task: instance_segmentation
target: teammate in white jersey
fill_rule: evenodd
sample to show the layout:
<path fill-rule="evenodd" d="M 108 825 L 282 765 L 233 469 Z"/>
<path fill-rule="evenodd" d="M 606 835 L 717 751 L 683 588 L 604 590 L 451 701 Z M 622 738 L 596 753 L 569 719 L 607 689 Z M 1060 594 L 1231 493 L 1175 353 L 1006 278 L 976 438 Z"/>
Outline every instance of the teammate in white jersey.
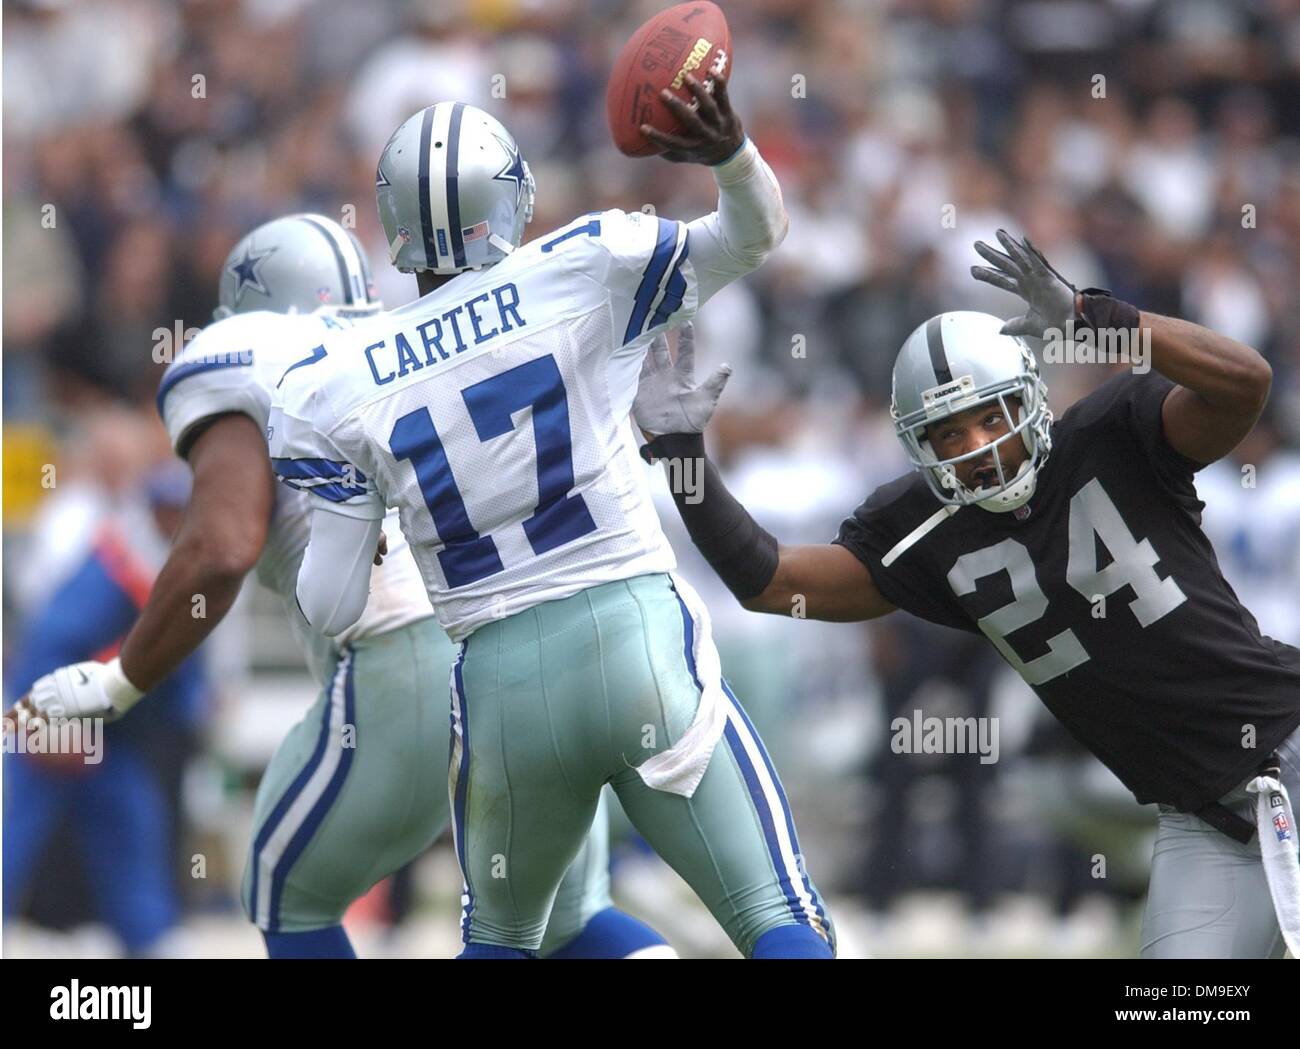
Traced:
<path fill-rule="evenodd" d="M 387 557 L 369 575 L 370 600 L 363 616 L 332 639 L 311 628 L 296 605 L 294 587 L 308 537 L 309 497 L 272 482 L 263 437 L 273 388 L 303 363 L 297 352 L 378 312 L 367 257 L 350 233 L 323 216 L 302 214 L 267 222 L 236 244 L 223 270 L 216 321 L 194 339 L 164 374 L 157 402 L 178 454 L 189 459 L 195 474 L 192 502 L 170 558 L 117 661 L 62 667 L 33 686 L 31 705 L 43 713 L 123 713 L 196 647 L 228 611 L 249 568 L 280 597 L 322 695 L 278 749 L 258 789 L 252 846 L 242 891 L 246 912 L 262 931 L 271 957 L 354 956 L 340 921 L 346 908 L 376 882 L 424 851 L 448 824 L 448 800 L 439 755 L 445 753 L 448 728 L 442 691 L 428 682 L 446 678 L 455 650 L 434 621 L 428 598 L 396 521 L 390 523 Z M 547 952 L 566 957 L 672 956 L 655 932 L 612 909 L 608 894 L 607 827 L 603 811 L 561 891 L 561 905 L 548 935 Z M 206 597 L 206 618 L 191 614 L 195 594 Z"/>
<path fill-rule="evenodd" d="M 758 738 L 722 680 L 704 606 L 679 578 L 649 496 L 628 417 L 646 347 L 656 334 L 687 319 L 718 289 L 757 267 L 785 235 L 786 217 L 776 180 L 732 112 L 720 79 L 714 97 L 688 77 L 699 111 L 674 103 L 688 135 L 662 137 L 670 159 L 711 164 L 720 193 L 718 210 L 689 224 L 615 210 L 589 214 L 520 248 L 535 188 L 512 135 L 489 114 L 462 103 L 439 103 L 410 118 L 391 137 L 377 168 L 378 205 L 396 267 L 418 273 L 420 300 L 326 339 L 277 387 L 268 434 L 277 477 L 313 495 L 311 539 L 299 573 L 296 597 L 312 626 L 332 635 L 349 628 L 366 609 L 368 565 L 387 506 L 395 506 L 440 622 L 462 648 L 453 677 L 452 821 L 466 885 L 465 957 L 528 955 L 538 947 L 560 876 L 582 841 L 604 783 L 612 784 L 633 823 L 706 902 L 743 954 L 761 957 L 832 957 L 832 928 L 803 865 L 784 793 Z"/>

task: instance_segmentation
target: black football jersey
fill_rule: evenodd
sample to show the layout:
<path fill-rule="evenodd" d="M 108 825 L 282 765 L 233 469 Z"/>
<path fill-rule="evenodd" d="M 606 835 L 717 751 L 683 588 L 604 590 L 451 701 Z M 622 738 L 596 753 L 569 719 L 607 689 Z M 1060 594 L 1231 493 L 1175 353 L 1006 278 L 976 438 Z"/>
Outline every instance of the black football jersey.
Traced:
<path fill-rule="evenodd" d="M 1052 428 L 1052 447 L 1026 511 L 995 513 L 970 505 L 948 515 L 917 471 L 880 487 L 842 526 L 837 539 L 865 564 L 886 600 L 931 622 L 985 634 L 1067 728 L 1120 778 L 1142 803 L 1161 802 L 1194 812 L 1239 784 L 1300 722 L 1300 650 L 1265 637 L 1223 577 L 1210 543 L 1202 531 L 1193 475 L 1197 465 L 1173 449 L 1162 433 L 1161 406 L 1173 383 L 1156 372 L 1118 375 L 1072 407 Z"/>

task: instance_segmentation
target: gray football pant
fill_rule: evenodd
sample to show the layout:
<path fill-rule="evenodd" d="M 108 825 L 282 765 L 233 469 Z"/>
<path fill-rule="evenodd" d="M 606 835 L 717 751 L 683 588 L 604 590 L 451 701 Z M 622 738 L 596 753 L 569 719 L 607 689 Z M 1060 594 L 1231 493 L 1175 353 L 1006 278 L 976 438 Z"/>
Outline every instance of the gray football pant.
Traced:
<path fill-rule="evenodd" d="M 1141 931 L 1141 956 L 1145 958 L 1281 958 L 1286 952 L 1262 864 L 1257 836 L 1244 846 L 1192 815 L 1161 805 L 1149 890 Z M 1300 728 L 1278 747 L 1283 782 L 1295 808 L 1300 799 Z M 1248 794 L 1243 783 L 1220 799 L 1221 803 L 1254 824 L 1254 795 Z"/>

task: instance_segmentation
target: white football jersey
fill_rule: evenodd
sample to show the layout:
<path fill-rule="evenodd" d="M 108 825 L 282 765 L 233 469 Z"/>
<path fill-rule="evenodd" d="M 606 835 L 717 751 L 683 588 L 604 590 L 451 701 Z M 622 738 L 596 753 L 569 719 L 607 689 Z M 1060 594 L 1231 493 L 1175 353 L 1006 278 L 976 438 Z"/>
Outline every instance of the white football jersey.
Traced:
<path fill-rule="evenodd" d="M 317 345 L 327 336 L 349 330 L 355 320 L 322 314 L 298 315 L 258 312 L 236 315 L 214 323 L 199 333 L 165 371 L 156 400 L 176 451 L 183 456 L 204 420 L 229 412 L 245 413 L 265 431 L 274 387 L 303 357 L 302 347 Z M 297 574 L 309 537 L 310 508 L 308 496 L 277 483 L 276 503 L 266 543 L 255 569 L 260 582 L 279 595 L 315 680 L 324 686 L 331 678 L 337 645 L 393 630 L 432 615 L 430 603 L 395 516 L 386 525 L 390 551 L 383 564 L 372 571 L 370 601 L 358 622 L 333 640 L 311 629 L 299 610 L 295 594 Z"/>
<path fill-rule="evenodd" d="M 441 624 L 456 641 L 484 623 L 610 581 L 674 569 L 675 560 L 652 504 L 629 418 L 644 353 L 653 334 L 688 319 L 710 293 L 752 268 L 733 259 L 718 239 L 716 214 L 688 225 L 644 214 L 615 211 L 588 214 L 485 269 L 466 272 L 405 307 L 366 320 L 326 341 L 317 361 L 286 376 L 274 395 L 270 441 L 277 476 L 319 497 L 335 512 L 373 520 L 395 505 Z"/>

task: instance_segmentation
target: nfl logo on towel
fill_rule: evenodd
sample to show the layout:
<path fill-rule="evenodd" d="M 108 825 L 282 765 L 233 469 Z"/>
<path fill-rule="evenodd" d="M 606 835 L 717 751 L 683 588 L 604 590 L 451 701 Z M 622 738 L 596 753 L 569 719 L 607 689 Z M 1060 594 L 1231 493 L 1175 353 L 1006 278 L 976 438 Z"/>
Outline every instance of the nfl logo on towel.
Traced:
<path fill-rule="evenodd" d="M 1284 842 L 1291 839 L 1291 831 L 1288 821 L 1284 812 L 1280 812 L 1275 814 L 1272 821 L 1279 841 Z"/>

